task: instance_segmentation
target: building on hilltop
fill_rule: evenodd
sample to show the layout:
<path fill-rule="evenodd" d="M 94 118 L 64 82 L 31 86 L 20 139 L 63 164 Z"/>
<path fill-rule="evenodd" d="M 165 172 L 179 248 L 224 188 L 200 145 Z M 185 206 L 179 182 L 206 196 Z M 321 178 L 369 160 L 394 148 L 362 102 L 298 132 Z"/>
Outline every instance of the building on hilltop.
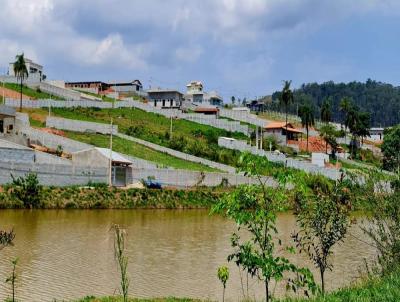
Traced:
<path fill-rule="evenodd" d="M 143 95 L 143 85 L 139 80 L 135 80 L 131 82 L 120 82 L 108 83 L 100 81 L 91 81 L 69 82 L 65 82 L 65 88 L 73 89 L 85 92 L 88 92 L 98 94 L 106 94 L 110 91 L 114 93 L 118 94 L 118 98 L 121 97 L 127 97 L 139 94 L 139 95 Z"/>
<path fill-rule="evenodd" d="M 147 91 L 148 96 L 150 104 L 155 107 L 162 109 L 178 109 L 181 107 L 183 99 L 183 94 L 177 90 L 171 89 L 154 88 Z"/>
<path fill-rule="evenodd" d="M 28 79 L 30 79 L 30 81 L 36 81 L 40 82 L 45 80 L 46 76 L 43 72 L 43 66 L 31 60 L 32 59 L 25 58 L 25 64 L 27 68 L 28 74 Z M 14 62 L 10 62 L 12 63 L 9 63 L 8 74 L 10 76 L 15 77 L 14 68 Z"/>
<path fill-rule="evenodd" d="M 8 134 L 13 132 L 15 127 L 16 111 L 14 108 L 3 105 L 0 105 L 0 135 Z"/>
<path fill-rule="evenodd" d="M 203 85 L 201 81 L 192 81 L 186 85 L 187 89 L 185 96 L 184 95 L 185 102 L 189 102 L 194 105 L 208 106 L 218 106 L 218 107 L 223 105 L 223 100 L 221 96 L 216 92 L 212 91 L 208 93 L 203 91 Z"/>

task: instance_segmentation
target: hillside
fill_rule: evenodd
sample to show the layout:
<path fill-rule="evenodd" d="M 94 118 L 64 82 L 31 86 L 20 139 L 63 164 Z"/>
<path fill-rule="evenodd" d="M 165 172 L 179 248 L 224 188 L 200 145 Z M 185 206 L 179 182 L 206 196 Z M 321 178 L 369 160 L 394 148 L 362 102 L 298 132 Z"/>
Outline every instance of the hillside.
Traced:
<path fill-rule="evenodd" d="M 353 103 L 361 110 L 371 113 L 371 126 L 380 127 L 392 126 L 400 123 L 400 87 L 389 84 L 379 82 L 369 79 L 364 83 L 360 82 L 340 83 L 335 83 L 331 81 L 320 84 L 314 83 L 303 84 L 300 88 L 294 90 L 295 103 L 290 108 L 291 113 L 296 114 L 297 105 L 309 101 L 314 104 L 316 117 L 320 117 L 320 109 L 324 100 L 330 97 L 331 101 L 334 121 L 339 122 L 342 120 L 342 114 L 339 110 L 339 106 L 340 100 L 344 97 L 349 97 L 353 99 Z M 280 110 L 278 101 L 281 92 L 277 91 L 272 94 L 272 102 L 267 103 L 268 108 L 274 110 Z"/>

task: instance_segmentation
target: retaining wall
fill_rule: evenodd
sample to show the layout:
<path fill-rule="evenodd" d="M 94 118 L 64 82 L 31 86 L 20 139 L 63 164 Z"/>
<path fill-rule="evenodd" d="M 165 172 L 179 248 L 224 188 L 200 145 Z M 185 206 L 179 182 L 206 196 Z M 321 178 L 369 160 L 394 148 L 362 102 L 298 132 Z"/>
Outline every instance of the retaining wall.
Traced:
<path fill-rule="evenodd" d="M 118 125 L 113 125 L 111 129 L 111 125 L 102 123 L 90 122 L 74 120 L 56 117 L 46 117 L 46 127 L 79 132 L 92 132 L 104 134 L 111 134 L 109 133 L 118 134 Z"/>

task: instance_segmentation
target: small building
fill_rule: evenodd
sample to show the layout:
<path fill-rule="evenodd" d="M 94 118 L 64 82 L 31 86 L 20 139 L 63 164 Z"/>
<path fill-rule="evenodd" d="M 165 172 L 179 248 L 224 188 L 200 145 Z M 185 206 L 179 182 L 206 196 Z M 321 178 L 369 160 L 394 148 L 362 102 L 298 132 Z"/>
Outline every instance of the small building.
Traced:
<path fill-rule="evenodd" d="M 193 111 L 196 113 L 208 115 L 218 115 L 219 111 L 219 109 L 214 107 L 198 107 Z"/>
<path fill-rule="evenodd" d="M 143 91 L 143 87 L 142 83 L 138 80 L 135 80 L 131 82 L 109 83 L 110 88 L 114 90 L 116 92 L 128 95 L 131 94 L 138 93 Z"/>
<path fill-rule="evenodd" d="M 375 142 L 382 141 L 384 136 L 384 128 L 380 128 L 376 127 L 374 128 L 370 128 L 369 133 L 370 133 L 370 137 L 368 139 Z"/>
<path fill-rule="evenodd" d="M 177 90 L 171 89 L 163 89 L 159 88 L 157 89 L 151 89 L 147 91 L 150 104 L 157 108 L 164 109 L 179 109 L 182 103 L 183 99 L 183 94 Z"/>
<path fill-rule="evenodd" d="M 252 101 L 246 105 L 250 110 L 256 112 L 260 112 L 264 111 L 265 107 L 265 103 L 263 101 L 259 100 L 254 100 Z"/>
<path fill-rule="evenodd" d="M 110 86 L 106 83 L 101 81 L 82 81 L 78 82 L 66 82 L 65 84 L 65 88 L 73 89 L 76 90 L 98 94 L 103 91 L 108 89 L 109 87 Z"/>
<path fill-rule="evenodd" d="M 112 176 L 112 184 L 115 186 L 125 186 L 128 184 L 131 177 L 131 171 L 130 166 L 132 165 L 132 161 L 124 157 L 120 154 L 109 149 L 103 148 L 94 147 L 92 148 L 76 152 L 72 154 L 72 164 L 77 165 L 88 167 L 99 167 L 108 168 L 110 164 L 110 156 L 111 154 Z"/>
<path fill-rule="evenodd" d="M 13 108 L 8 106 L 2 105 L 0 105 L 0 135 L 8 134 L 13 132 L 15 127 L 16 114 L 16 110 Z"/>
<path fill-rule="evenodd" d="M 286 138 L 286 133 L 288 133 L 288 139 L 291 140 L 298 141 L 301 137 L 303 133 L 301 130 L 295 128 L 291 123 L 281 122 L 271 122 L 264 127 L 264 136 L 268 135 L 272 135 L 276 137 L 277 139 L 281 141 Z"/>
<path fill-rule="evenodd" d="M 200 104 L 205 106 L 209 105 L 214 106 L 222 106 L 223 104 L 223 100 L 221 96 L 215 91 L 212 91 L 208 93 L 203 91 L 203 85 L 201 81 L 191 81 L 190 83 L 186 85 L 187 89 L 186 93 L 184 97 L 185 101 L 192 103 L 195 105 L 200 105 Z"/>
<path fill-rule="evenodd" d="M 46 79 L 46 75 L 43 72 L 43 66 L 27 58 L 24 58 L 28 73 L 28 78 L 30 78 L 33 80 L 41 81 Z M 14 68 L 14 62 L 10 62 L 12 63 L 9 63 L 8 75 L 11 76 L 15 77 Z"/>

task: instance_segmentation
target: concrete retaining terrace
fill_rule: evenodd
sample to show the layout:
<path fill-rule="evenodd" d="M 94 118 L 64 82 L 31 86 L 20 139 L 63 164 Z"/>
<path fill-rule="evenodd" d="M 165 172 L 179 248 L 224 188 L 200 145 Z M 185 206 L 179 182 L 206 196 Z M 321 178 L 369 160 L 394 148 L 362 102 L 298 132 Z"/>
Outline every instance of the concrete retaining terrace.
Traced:
<path fill-rule="evenodd" d="M 74 120 L 62 118 L 54 117 L 46 117 L 46 127 L 72 131 L 79 132 L 92 132 L 104 134 L 111 134 L 109 133 L 118 134 L 118 125 L 113 125 L 111 129 L 111 125 L 102 123 L 91 122 Z"/>
<path fill-rule="evenodd" d="M 323 175 L 331 179 L 336 180 L 340 177 L 340 173 L 337 169 L 322 167 L 320 167 L 309 162 L 291 158 L 289 158 L 282 154 L 277 154 L 270 152 L 258 149 L 256 147 L 248 145 L 245 141 L 236 140 L 231 138 L 220 137 L 218 140 L 218 145 L 230 149 L 237 150 L 243 152 L 247 152 L 251 153 L 255 155 L 262 156 L 266 157 L 269 161 L 284 164 L 285 166 L 297 169 L 302 170 L 308 173 L 319 174 Z"/>
<path fill-rule="evenodd" d="M 249 129 L 247 125 L 242 125 L 237 121 L 232 121 L 224 119 L 219 119 L 201 114 L 187 114 L 175 109 L 160 109 L 147 104 L 132 100 L 118 101 L 113 104 L 109 102 L 101 102 L 81 100 L 71 101 L 41 100 L 23 100 L 23 107 L 28 108 L 40 108 L 47 107 L 62 108 L 85 107 L 94 107 L 103 109 L 120 108 L 136 108 L 144 111 L 162 115 L 168 118 L 172 117 L 175 118 L 184 119 L 201 124 L 208 125 L 217 128 L 232 132 L 239 132 L 249 136 Z M 19 107 L 19 100 L 6 98 L 6 105 L 14 107 Z"/>

